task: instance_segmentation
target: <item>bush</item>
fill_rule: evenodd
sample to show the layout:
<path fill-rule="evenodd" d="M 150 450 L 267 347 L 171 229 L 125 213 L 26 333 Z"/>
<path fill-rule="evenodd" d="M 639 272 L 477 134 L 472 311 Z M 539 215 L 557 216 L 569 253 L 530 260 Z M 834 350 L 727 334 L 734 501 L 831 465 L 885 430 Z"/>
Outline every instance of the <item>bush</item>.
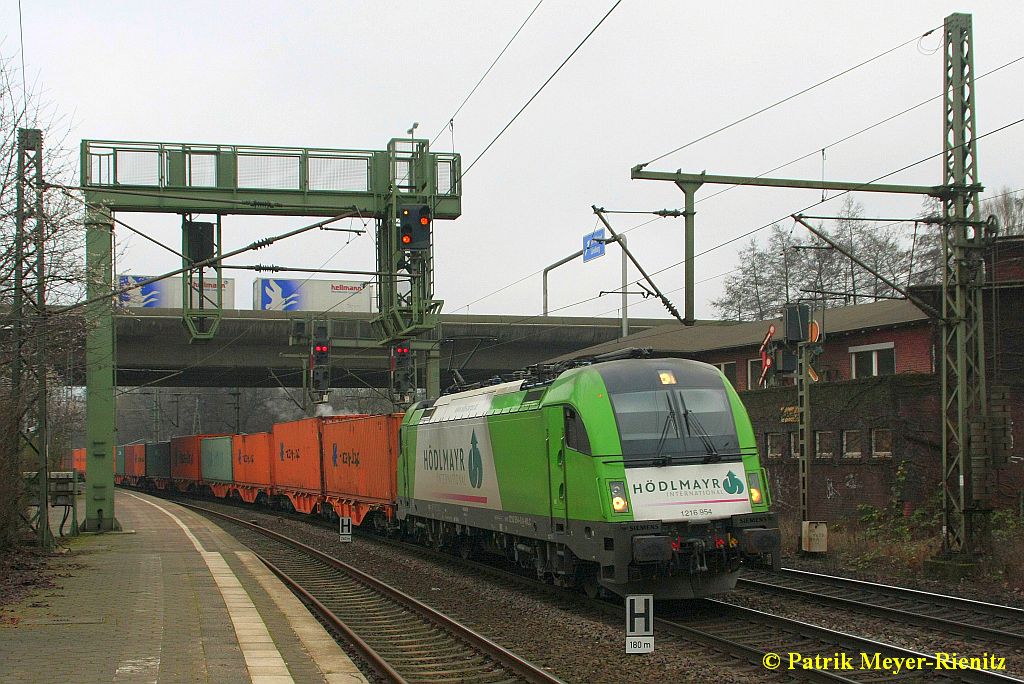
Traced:
<path fill-rule="evenodd" d="M 16 418 L 18 411 L 7 402 L 0 402 L 0 553 L 7 551 L 16 541 L 18 531 L 21 526 L 21 516 L 26 510 L 22 474 L 20 445 L 22 441 L 18 434 Z"/>

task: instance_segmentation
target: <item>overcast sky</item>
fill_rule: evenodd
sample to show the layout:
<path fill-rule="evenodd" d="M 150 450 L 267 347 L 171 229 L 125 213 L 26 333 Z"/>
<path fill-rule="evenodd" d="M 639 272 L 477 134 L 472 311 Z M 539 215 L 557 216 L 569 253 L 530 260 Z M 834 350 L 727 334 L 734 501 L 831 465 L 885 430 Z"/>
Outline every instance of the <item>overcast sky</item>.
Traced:
<path fill-rule="evenodd" d="M 682 207 L 682 193 L 671 183 L 629 180 L 629 169 L 939 26 L 952 11 L 973 12 L 976 74 L 980 75 L 1024 55 L 1020 39 L 1024 5 L 1020 0 L 981 2 L 764 2 L 696 3 L 625 0 L 464 179 L 462 218 L 436 224 L 436 292 L 446 312 L 533 315 L 541 313 L 541 269 L 577 250 L 596 223 L 591 204 L 630 211 Z M 433 138 L 538 1 L 492 2 L 38 2 L 23 0 L 24 57 L 29 80 L 66 119 L 72 145 L 82 138 L 337 148 L 382 149 L 418 121 L 420 134 Z M 791 178 L 821 178 L 821 147 L 942 92 L 941 29 L 820 88 L 648 166 L 655 170 L 754 175 L 817 149 L 818 154 L 771 174 Z M 433 148 L 457 151 L 468 166 L 614 3 L 544 0 L 516 40 Z M 941 104 L 938 100 L 826 151 L 823 174 L 833 180 L 866 181 L 942 151 Z M 820 191 L 739 188 L 697 204 L 696 251 L 701 252 L 820 200 Z M 552 273 L 550 306 L 562 315 L 618 315 L 618 295 L 579 304 L 619 285 L 619 253 L 610 246 L 606 257 L 593 262 L 569 264 Z M 316 232 L 234 262 L 374 270 L 372 230 L 343 249 L 346 234 Z M 988 194 L 1024 188 L 1024 123 L 979 141 L 978 170 Z M 979 135 L 1024 117 L 1024 60 L 978 81 L 976 99 Z M 650 273 L 683 260 L 683 219 L 662 219 L 629 233 L 630 246 Z M 726 272 L 735 267 L 738 242 L 697 259 L 697 317 L 711 317 Z M 176 258 L 118 228 L 119 271 L 149 274 L 177 268 Z M 305 221 L 226 216 L 224 251 Z M 921 199 L 860 194 L 866 216 L 914 216 Z M 177 246 L 180 232 L 176 216 L 121 214 L 119 218 Z M 0 6 L 3 56 L 18 57 L 18 2 L 6 0 Z M 933 159 L 885 181 L 931 185 L 942 183 L 940 159 Z M 654 279 L 682 309 L 683 268 L 660 272 Z M 629 309 L 632 316 L 667 316 L 658 303 L 633 297 Z M 252 276 L 235 274 L 238 306 L 249 308 Z M 648 220 L 643 216 L 611 216 L 620 231 Z M 834 214 L 842 201 L 835 199 L 814 211 Z M 722 188 L 706 185 L 697 200 Z"/>

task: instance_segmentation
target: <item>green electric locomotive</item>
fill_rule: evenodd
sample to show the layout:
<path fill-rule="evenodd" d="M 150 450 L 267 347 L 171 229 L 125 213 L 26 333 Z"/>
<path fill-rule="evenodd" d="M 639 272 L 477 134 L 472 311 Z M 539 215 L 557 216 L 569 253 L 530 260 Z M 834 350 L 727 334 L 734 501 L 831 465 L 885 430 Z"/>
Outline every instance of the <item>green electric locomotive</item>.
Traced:
<path fill-rule="evenodd" d="M 649 593 L 660 599 L 697 598 L 731 590 L 743 563 L 778 566 L 780 538 L 750 420 L 734 389 L 715 367 L 691 360 L 630 358 L 576 366 L 547 379 L 518 380 L 446 395 L 432 402 L 422 402 L 409 409 L 401 427 L 396 516 L 403 532 L 424 542 L 466 553 L 495 552 L 559 585 L 583 587 L 591 596 L 605 590 L 618 594 Z"/>

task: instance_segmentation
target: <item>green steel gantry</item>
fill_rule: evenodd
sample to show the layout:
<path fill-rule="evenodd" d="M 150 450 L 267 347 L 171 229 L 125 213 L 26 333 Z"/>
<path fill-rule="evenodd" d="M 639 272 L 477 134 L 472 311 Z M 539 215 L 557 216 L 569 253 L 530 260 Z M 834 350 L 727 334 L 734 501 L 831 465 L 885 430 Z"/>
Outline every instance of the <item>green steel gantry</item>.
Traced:
<path fill-rule="evenodd" d="M 392 139 L 384 151 L 200 144 L 82 140 L 80 178 L 86 201 L 87 308 L 86 372 L 87 394 L 87 491 L 85 530 L 108 530 L 114 527 L 113 467 L 116 354 L 114 343 L 112 257 L 116 212 L 176 213 L 182 215 L 183 320 L 194 342 L 213 338 L 221 317 L 220 297 L 208 298 L 190 283 L 208 268 L 219 282 L 222 253 L 220 243 L 221 217 L 232 214 L 375 219 L 377 243 L 378 311 L 373 323 L 380 344 L 415 336 L 436 327 L 442 302 L 433 298 L 432 249 L 412 252 L 401 249 L 396 221 L 401 204 L 429 204 L 434 219 L 456 219 L 461 213 L 460 155 L 430 152 L 426 139 Z M 192 215 L 215 215 L 214 228 L 197 227 Z M 428 370 L 427 389 L 438 384 Z"/>
<path fill-rule="evenodd" d="M 691 325 L 694 319 L 694 195 L 703 184 L 720 184 L 928 195 L 943 203 L 943 251 L 945 264 L 942 288 L 942 352 L 941 368 L 942 398 L 942 488 L 944 504 L 944 553 L 971 555 L 984 547 L 989 509 L 991 458 L 987 436 L 991 428 L 986 391 L 982 296 L 984 280 L 984 250 L 992 236 L 988 223 L 980 219 L 978 196 L 984 187 L 978 182 L 972 32 L 972 15 L 957 13 L 945 18 L 943 149 L 943 186 L 924 186 L 785 179 L 646 171 L 643 164 L 632 168 L 631 178 L 674 182 L 685 194 L 685 321 Z M 802 488 L 807 488 L 809 463 L 808 444 L 801 438 L 800 468 Z M 977 438 L 971 443 L 972 427 Z M 800 500 L 806 502 L 806 490 Z"/>

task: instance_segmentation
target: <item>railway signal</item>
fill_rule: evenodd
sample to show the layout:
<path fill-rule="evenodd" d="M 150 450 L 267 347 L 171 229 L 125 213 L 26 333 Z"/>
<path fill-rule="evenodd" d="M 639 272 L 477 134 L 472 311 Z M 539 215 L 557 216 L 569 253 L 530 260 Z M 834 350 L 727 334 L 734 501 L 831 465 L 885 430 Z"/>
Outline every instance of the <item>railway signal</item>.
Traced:
<path fill-rule="evenodd" d="M 415 391 L 416 387 L 415 361 L 410 342 L 406 340 L 397 342 L 392 348 L 392 378 L 394 392 L 402 394 Z"/>
<path fill-rule="evenodd" d="M 310 389 L 322 395 L 330 391 L 331 378 L 330 363 L 331 339 L 326 322 L 316 322 L 313 327 L 313 333 L 310 344 Z"/>
<path fill-rule="evenodd" d="M 330 359 L 330 347 L 331 341 L 326 324 L 317 323 L 314 328 L 314 332 L 311 343 L 311 358 L 313 367 L 329 365 Z"/>
<path fill-rule="evenodd" d="M 401 205 L 399 209 L 399 239 L 402 249 L 411 250 L 428 250 L 430 245 L 432 217 L 429 205 Z"/>

